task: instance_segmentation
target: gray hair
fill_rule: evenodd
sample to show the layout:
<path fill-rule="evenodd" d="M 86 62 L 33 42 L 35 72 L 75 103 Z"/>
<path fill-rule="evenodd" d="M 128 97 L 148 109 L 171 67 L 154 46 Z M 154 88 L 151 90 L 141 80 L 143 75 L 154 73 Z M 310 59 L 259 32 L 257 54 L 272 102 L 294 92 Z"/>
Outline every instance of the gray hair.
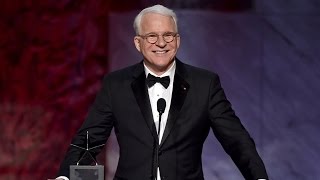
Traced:
<path fill-rule="evenodd" d="M 160 14 L 165 16 L 169 16 L 172 17 L 173 21 L 174 21 L 175 27 L 176 32 L 178 32 L 177 19 L 177 17 L 174 11 L 168 8 L 161 5 L 156 5 L 149 7 L 142 10 L 135 18 L 133 26 L 135 31 L 136 35 L 140 35 L 139 34 L 141 30 L 141 21 L 143 16 L 148 13 L 155 13 Z"/>

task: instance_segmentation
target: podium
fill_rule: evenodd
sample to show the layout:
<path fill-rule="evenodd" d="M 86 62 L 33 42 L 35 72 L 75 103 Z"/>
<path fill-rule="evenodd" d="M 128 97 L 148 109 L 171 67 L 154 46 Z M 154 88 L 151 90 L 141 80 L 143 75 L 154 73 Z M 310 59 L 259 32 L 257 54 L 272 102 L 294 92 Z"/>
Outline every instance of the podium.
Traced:
<path fill-rule="evenodd" d="M 70 165 L 70 180 L 104 180 L 104 166 L 102 165 L 98 165 L 97 161 L 95 159 L 91 154 L 90 151 L 96 148 L 98 148 L 103 146 L 106 144 L 103 144 L 89 148 L 89 134 L 87 130 L 87 139 L 86 148 L 73 144 L 70 145 L 73 146 L 86 152 L 84 152 L 84 153 L 78 161 L 76 165 Z M 80 165 L 80 162 L 84 159 L 87 157 L 88 157 L 96 164 L 94 165 Z"/>
<path fill-rule="evenodd" d="M 93 165 L 95 166 L 87 165 L 71 165 L 70 168 L 70 180 L 104 180 L 104 166 L 100 165 Z"/>

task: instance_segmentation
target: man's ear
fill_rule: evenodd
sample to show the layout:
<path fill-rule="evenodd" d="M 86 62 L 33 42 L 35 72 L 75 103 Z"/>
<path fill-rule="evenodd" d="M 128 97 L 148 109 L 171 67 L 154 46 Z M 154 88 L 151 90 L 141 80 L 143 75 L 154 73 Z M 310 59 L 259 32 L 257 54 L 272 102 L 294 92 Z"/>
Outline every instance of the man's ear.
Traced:
<path fill-rule="evenodd" d="M 135 36 L 134 39 L 134 43 L 136 48 L 140 53 L 141 51 L 141 47 L 140 40 L 141 40 L 139 36 Z"/>
<path fill-rule="evenodd" d="M 177 48 L 181 47 L 180 46 L 180 35 L 178 33 L 176 37 L 177 39 Z"/>

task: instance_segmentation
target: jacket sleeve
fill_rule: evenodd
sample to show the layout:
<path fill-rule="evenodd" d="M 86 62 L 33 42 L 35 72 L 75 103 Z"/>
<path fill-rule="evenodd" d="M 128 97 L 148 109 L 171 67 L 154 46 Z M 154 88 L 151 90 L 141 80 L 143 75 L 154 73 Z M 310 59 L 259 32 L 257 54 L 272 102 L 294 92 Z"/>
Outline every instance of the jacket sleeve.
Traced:
<path fill-rule="evenodd" d="M 268 179 L 268 178 L 264 164 L 257 151 L 253 140 L 245 128 L 241 123 L 239 119 L 236 115 L 225 95 L 218 76 L 216 75 L 212 80 L 210 85 L 209 106 L 208 108 L 211 125 L 211 127 L 216 137 L 226 152 L 232 159 L 245 178 L 249 180 Z"/>
<path fill-rule="evenodd" d="M 71 143 L 78 146 L 86 148 L 87 134 L 87 130 L 89 135 L 89 149 L 90 147 L 100 146 L 94 149 L 89 152 L 95 157 L 101 150 L 104 147 L 98 145 L 105 144 L 110 134 L 113 127 L 114 123 L 111 104 L 111 95 L 109 89 L 109 81 L 107 76 L 105 76 L 102 85 L 102 87 L 98 93 L 93 104 L 91 106 L 87 117 L 82 125 L 74 137 Z M 63 161 L 61 164 L 58 176 L 64 176 L 69 177 L 69 169 L 70 165 L 76 165 L 76 164 L 84 153 L 84 150 L 81 149 L 74 146 L 70 145 Z M 84 159 L 83 164 L 91 164 L 90 159 Z"/>

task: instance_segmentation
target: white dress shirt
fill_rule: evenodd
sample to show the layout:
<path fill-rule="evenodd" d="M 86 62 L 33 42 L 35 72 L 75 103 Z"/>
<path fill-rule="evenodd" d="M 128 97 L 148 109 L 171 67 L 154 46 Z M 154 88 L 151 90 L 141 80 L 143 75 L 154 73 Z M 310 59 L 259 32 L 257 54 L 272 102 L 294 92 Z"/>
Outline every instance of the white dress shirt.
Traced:
<path fill-rule="evenodd" d="M 159 77 L 169 76 L 170 78 L 170 83 L 168 87 L 167 88 L 163 87 L 161 83 L 155 83 L 152 87 L 148 88 L 148 92 L 151 106 L 152 110 L 153 118 L 156 128 L 156 129 L 158 133 L 159 123 L 159 114 L 157 110 L 157 103 L 158 99 L 163 98 L 166 102 L 166 106 L 164 111 L 162 115 L 161 116 L 160 128 L 159 137 L 159 143 L 160 145 L 161 141 L 165 128 L 167 121 L 169 109 L 170 109 L 171 101 L 173 86 L 174 77 L 176 66 L 175 61 L 174 61 L 171 67 L 164 73 L 160 76 L 157 75 L 150 70 L 148 68 L 144 63 L 144 67 L 146 76 L 147 77 L 149 73 L 154 76 Z M 160 171 L 158 167 L 157 172 L 157 180 L 161 180 L 160 175 Z"/>
<path fill-rule="evenodd" d="M 163 98 L 166 102 L 166 106 L 161 118 L 160 132 L 159 143 L 161 142 L 162 137 L 166 124 L 170 107 L 172 94 L 175 69 L 175 61 L 170 68 L 163 74 L 160 76 L 158 76 L 147 68 L 144 64 L 146 77 L 149 73 L 154 76 L 159 77 L 169 76 L 170 78 L 170 83 L 167 89 L 164 87 L 159 83 L 155 83 L 152 87 L 148 88 L 148 92 L 154 121 L 157 130 L 158 132 L 159 114 L 157 110 L 157 103 L 158 99 Z"/>

